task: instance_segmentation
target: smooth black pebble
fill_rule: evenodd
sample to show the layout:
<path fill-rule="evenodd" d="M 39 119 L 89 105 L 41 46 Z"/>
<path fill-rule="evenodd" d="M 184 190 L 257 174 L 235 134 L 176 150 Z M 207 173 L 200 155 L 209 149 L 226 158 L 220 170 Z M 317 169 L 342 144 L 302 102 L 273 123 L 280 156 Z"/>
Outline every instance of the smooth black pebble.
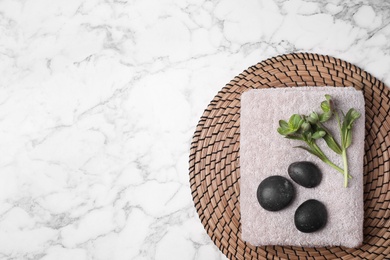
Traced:
<path fill-rule="evenodd" d="M 292 200 L 294 196 L 294 188 L 291 182 L 287 178 L 278 175 L 274 175 L 266 178 L 259 184 L 257 191 L 257 198 L 261 206 L 265 209 L 269 211 L 277 211 L 282 209 L 289 205 Z"/>
<path fill-rule="evenodd" d="M 294 216 L 294 220 L 296 228 L 300 231 L 306 233 L 310 233 L 319 230 L 326 225 L 327 221 L 327 212 L 326 208 L 323 203 L 319 201 L 314 199 L 310 199 L 301 204 L 297 209 Z"/>
<path fill-rule="evenodd" d="M 288 173 L 292 180 L 293 180 L 300 185 L 307 188 L 311 188 L 316 186 L 321 182 L 322 178 L 322 174 L 319 168 L 313 163 L 306 161 L 301 161 L 299 162 L 295 162 L 289 165 L 288 169 Z"/>

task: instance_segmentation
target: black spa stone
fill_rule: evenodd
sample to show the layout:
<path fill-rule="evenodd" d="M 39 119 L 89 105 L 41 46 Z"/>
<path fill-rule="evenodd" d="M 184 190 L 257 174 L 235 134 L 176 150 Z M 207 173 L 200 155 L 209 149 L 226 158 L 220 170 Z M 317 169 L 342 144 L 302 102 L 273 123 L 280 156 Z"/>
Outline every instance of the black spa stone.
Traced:
<path fill-rule="evenodd" d="M 296 210 L 294 217 L 294 222 L 297 229 L 302 232 L 307 233 L 311 233 L 319 230 L 325 226 L 327 222 L 327 212 L 326 208 L 323 203 L 317 200 L 313 199 L 309 199 L 300 205 Z"/>
<path fill-rule="evenodd" d="M 288 173 L 292 180 L 293 180 L 298 184 L 304 187 L 309 188 L 315 187 L 321 182 L 322 178 L 322 174 L 320 170 L 314 163 L 306 161 L 298 161 L 300 162 L 295 162 L 289 165 L 288 169 Z"/>
<path fill-rule="evenodd" d="M 284 208 L 289 205 L 293 198 L 295 193 L 294 188 L 292 184 L 289 180 L 282 176 L 275 175 L 267 178 L 262 181 L 259 185 L 257 191 L 257 198 L 261 206 L 265 209 L 269 211 L 278 211 Z"/>

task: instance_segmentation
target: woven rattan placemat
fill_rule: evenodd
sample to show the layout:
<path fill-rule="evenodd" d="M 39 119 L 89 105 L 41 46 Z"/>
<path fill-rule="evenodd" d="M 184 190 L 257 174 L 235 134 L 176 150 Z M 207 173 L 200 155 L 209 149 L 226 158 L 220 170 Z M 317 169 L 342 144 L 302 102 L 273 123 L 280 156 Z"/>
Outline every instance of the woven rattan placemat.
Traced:
<path fill-rule="evenodd" d="M 190 183 L 193 199 L 201 221 L 212 240 L 229 259 L 358 259 L 390 259 L 390 194 L 389 190 L 390 172 L 389 146 L 390 142 L 390 100 L 389 89 L 381 82 L 363 70 L 343 60 L 316 54 L 299 53 L 279 56 L 261 62 L 249 68 L 234 78 L 218 93 L 205 110 L 194 133 L 189 159 Z M 240 207 L 240 166 L 239 162 L 240 112 L 240 97 L 243 92 L 252 88 L 271 88 L 288 86 L 351 86 L 363 91 L 365 99 L 366 117 L 365 155 L 364 162 L 364 207 L 365 211 L 364 232 L 364 243 L 360 248 L 328 247 L 307 248 L 303 247 L 275 246 L 255 247 L 241 240 Z"/>

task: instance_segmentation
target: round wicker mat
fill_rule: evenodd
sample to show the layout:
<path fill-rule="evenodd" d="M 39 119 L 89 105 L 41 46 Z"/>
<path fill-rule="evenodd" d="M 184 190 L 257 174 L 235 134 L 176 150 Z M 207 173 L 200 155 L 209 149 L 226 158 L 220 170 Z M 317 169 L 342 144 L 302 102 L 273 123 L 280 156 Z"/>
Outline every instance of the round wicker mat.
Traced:
<path fill-rule="evenodd" d="M 228 83 L 215 97 L 208 106 L 198 124 L 194 134 L 190 152 L 190 182 L 193 199 L 201 221 L 212 240 L 229 259 L 378 259 L 390 259 L 390 194 L 389 190 L 390 172 L 389 146 L 390 142 L 390 100 L 389 89 L 380 81 L 361 69 L 347 62 L 335 58 L 314 54 L 300 53 L 279 56 L 261 62 L 247 69 Z M 364 92 L 366 111 L 366 126 L 364 169 L 364 206 L 365 210 L 364 233 L 364 243 L 360 248 L 328 247 L 306 248 L 302 247 L 276 246 L 255 247 L 241 240 L 240 207 L 239 199 L 240 195 L 239 141 L 240 133 L 240 97 L 243 92 L 252 88 L 273 88 L 287 86 L 352 86 Z"/>

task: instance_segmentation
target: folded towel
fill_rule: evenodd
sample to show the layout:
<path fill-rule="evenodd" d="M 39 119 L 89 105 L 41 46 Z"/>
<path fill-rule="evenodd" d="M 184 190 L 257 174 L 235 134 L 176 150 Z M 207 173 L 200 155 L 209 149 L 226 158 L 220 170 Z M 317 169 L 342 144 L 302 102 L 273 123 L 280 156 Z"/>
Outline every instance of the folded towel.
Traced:
<path fill-rule="evenodd" d="M 363 169 L 365 122 L 364 98 L 362 92 L 350 87 L 297 87 L 292 88 L 258 89 L 245 92 L 241 97 L 240 162 L 240 202 L 242 233 L 242 239 L 255 246 L 268 245 L 315 246 L 338 246 L 355 247 L 361 244 L 363 240 L 363 222 L 364 216 L 363 193 Z M 288 120 L 292 114 L 309 114 L 313 111 L 321 111 L 320 104 L 325 98 L 325 94 L 330 94 L 338 109 L 346 113 L 349 108 L 355 108 L 362 116 L 354 123 L 352 144 L 348 149 L 349 172 L 352 177 L 349 181 L 348 188 L 343 188 L 343 175 L 306 151 L 293 147 L 304 143 L 301 141 L 286 139 L 277 132 L 279 119 Z M 291 204 L 283 210 L 275 212 L 266 211 L 258 203 L 256 193 L 258 186 L 262 180 L 271 175 L 281 175 L 291 180 L 295 188 L 296 194 Z M 303 233 L 297 230 L 294 224 L 294 214 L 299 205 L 309 199 L 317 199 L 325 205 L 328 213 L 328 220 L 326 226 L 322 229 L 312 233 Z M 319 167 L 323 175 L 321 184 L 314 188 L 305 188 L 292 181 L 287 171 L 289 165 L 297 161 L 311 161 Z M 342 161 L 341 156 L 336 154 L 328 148 L 323 140 L 319 140 L 318 144 L 333 162 L 342 167 Z M 334 119 L 325 123 L 338 139 L 340 133 Z"/>

